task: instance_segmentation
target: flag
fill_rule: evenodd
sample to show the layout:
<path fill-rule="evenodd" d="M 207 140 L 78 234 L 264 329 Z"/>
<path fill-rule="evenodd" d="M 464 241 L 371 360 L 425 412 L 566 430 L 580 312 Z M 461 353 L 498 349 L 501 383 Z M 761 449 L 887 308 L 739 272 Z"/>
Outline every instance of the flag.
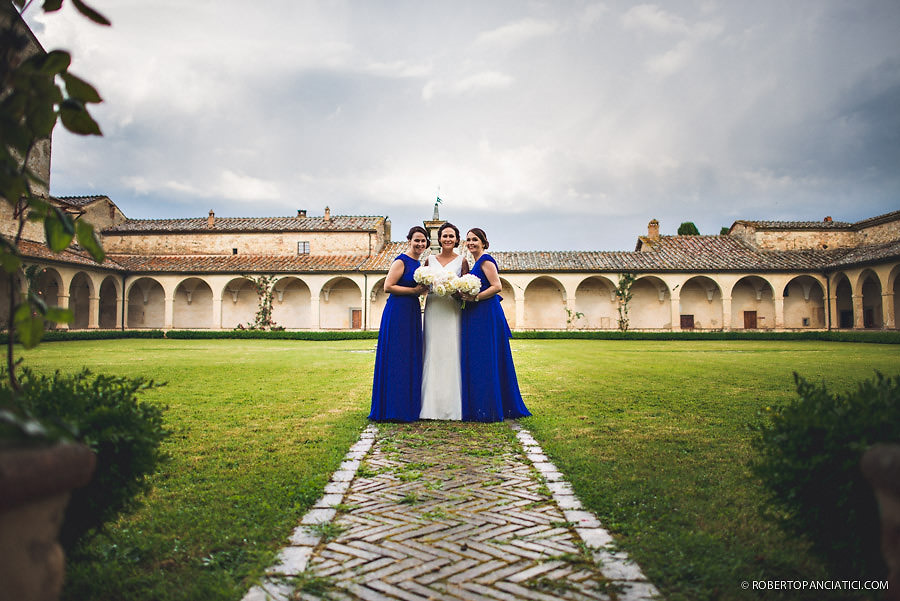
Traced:
<path fill-rule="evenodd" d="M 440 204 L 442 203 L 442 199 L 438 196 L 436 198 L 436 204 Z"/>

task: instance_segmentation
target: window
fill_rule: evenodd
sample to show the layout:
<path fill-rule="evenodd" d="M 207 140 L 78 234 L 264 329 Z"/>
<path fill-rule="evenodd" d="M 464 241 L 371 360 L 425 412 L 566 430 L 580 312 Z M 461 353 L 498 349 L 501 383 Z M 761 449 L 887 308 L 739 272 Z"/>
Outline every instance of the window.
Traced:
<path fill-rule="evenodd" d="M 298 241 L 297 252 L 298 255 L 306 254 L 310 254 L 310 243 L 307 241 Z"/>
<path fill-rule="evenodd" d="M 232 250 L 232 254 L 235 255 L 239 254 L 238 253 L 238 249 L 237 248 L 233 248 Z"/>

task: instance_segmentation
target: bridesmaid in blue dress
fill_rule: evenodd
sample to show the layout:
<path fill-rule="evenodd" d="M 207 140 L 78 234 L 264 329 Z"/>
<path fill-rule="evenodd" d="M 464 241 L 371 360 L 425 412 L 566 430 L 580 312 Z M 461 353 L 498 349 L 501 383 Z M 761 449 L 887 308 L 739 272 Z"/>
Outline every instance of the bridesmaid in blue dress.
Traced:
<path fill-rule="evenodd" d="M 469 272 L 481 278 L 481 291 L 476 295 L 462 295 L 467 304 L 461 315 L 462 420 L 467 421 L 492 422 L 531 415 L 523 402 L 519 389 L 509 343 L 511 335 L 498 295 L 502 287 L 496 262 L 491 256 L 485 253 L 489 245 L 485 232 L 479 228 L 474 228 L 467 233 L 466 244 L 475 261 Z"/>
<path fill-rule="evenodd" d="M 414 421 L 418 419 L 421 408 L 421 394 L 423 359 L 423 331 L 419 295 L 426 293 L 429 287 L 415 283 L 413 273 L 420 265 L 419 259 L 429 243 L 426 230 L 419 226 L 411 228 L 408 235 L 409 247 L 407 252 L 398 256 L 391 264 L 384 285 L 385 292 L 389 294 L 383 313 L 379 332 L 374 371 L 370 419 L 377 421 Z"/>

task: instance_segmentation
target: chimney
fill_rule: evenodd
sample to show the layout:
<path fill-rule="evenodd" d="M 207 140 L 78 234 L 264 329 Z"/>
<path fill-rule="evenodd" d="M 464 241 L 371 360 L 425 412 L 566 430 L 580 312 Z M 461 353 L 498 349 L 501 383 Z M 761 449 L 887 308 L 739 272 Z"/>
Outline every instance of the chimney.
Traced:
<path fill-rule="evenodd" d="M 215 215 L 213 210 L 212 209 L 209 211 L 208 220 L 208 228 L 214 228 L 215 226 Z"/>
<path fill-rule="evenodd" d="M 303 218 L 307 217 L 307 213 L 306 209 L 298 209 L 297 213 L 297 217 L 302 218 Z"/>
<path fill-rule="evenodd" d="M 833 220 L 831 216 L 827 216 L 824 218 L 824 222 L 829 223 L 831 223 Z"/>
<path fill-rule="evenodd" d="M 330 222 L 331 220 L 330 208 L 326 206 L 325 209 L 324 215 L 324 219 L 326 222 Z"/>
<path fill-rule="evenodd" d="M 652 240 L 655 240 L 659 238 L 659 223 L 657 219 L 652 219 L 648 224 L 648 232 L 647 237 Z"/>

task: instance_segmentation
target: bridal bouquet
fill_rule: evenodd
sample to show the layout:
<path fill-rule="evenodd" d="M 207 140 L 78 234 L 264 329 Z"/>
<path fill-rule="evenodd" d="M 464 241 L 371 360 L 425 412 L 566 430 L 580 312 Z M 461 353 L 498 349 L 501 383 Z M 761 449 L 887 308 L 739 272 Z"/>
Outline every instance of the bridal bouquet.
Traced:
<path fill-rule="evenodd" d="M 448 271 L 437 272 L 426 267 L 418 267 L 413 274 L 414 281 L 420 284 L 424 284 L 429 286 L 432 292 L 440 296 L 447 296 L 455 292 L 454 281 L 457 279 L 455 275 Z"/>
<path fill-rule="evenodd" d="M 477 295 L 481 289 L 481 279 L 472 274 L 466 274 L 455 279 L 453 283 L 454 290 L 464 294 L 473 295 Z M 466 301 L 463 300 L 462 307 L 464 309 L 466 305 Z"/>

